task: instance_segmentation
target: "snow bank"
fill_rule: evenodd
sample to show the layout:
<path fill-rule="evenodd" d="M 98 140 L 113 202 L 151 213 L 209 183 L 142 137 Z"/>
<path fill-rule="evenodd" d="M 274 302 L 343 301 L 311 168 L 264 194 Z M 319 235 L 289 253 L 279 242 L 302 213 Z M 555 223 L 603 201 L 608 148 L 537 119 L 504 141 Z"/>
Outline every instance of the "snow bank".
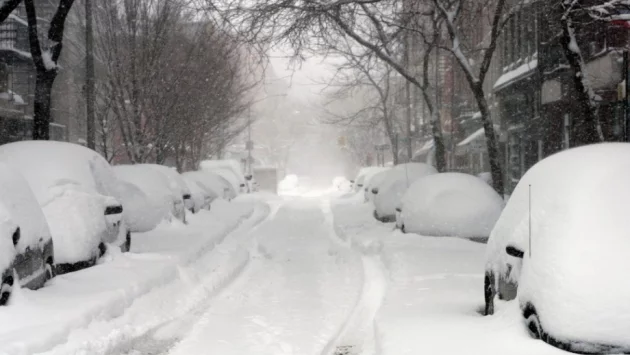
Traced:
<path fill-rule="evenodd" d="M 441 173 L 427 176 L 419 179 L 411 185 L 401 200 L 401 220 L 405 231 L 430 236 L 452 236 L 481 238 L 488 237 L 501 213 L 503 206 L 503 199 L 486 183 L 475 176 L 459 173 Z"/>
<path fill-rule="evenodd" d="M 628 183 L 630 179 L 630 144 L 608 143 L 571 149 L 548 157 L 531 168 L 520 181 L 491 235 L 487 252 L 489 267 L 501 272 L 507 263 L 514 264 L 512 278 L 518 278 L 520 273 L 518 296 L 522 308 L 529 302 L 535 307 L 544 330 L 559 340 L 614 345 L 629 349 L 630 311 L 630 286 L 625 280 L 630 269 L 627 204 L 630 199 Z M 504 253 L 506 244 L 515 246 L 526 252 L 521 271 L 519 260 Z M 531 185 L 531 220 L 529 215 Z"/>
<path fill-rule="evenodd" d="M 412 184 L 417 180 L 428 175 L 436 174 L 437 170 L 433 167 L 427 164 L 419 163 L 409 163 L 396 166 L 386 173 L 382 181 L 378 186 L 378 191 L 373 200 L 376 212 L 380 218 L 393 218 L 396 213 L 395 209 L 399 206 L 400 200 L 408 188 Z"/>
<path fill-rule="evenodd" d="M 114 171 L 118 178 L 131 184 L 137 187 L 147 196 L 150 207 L 147 212 L 152 214 L 141 216 L 144 220 L 153 222 L 156 217 L 160 220 L 169 219 L 176 214 L 175 207 L 176 203 L 182 204 L 182 196 L 176 194 L 171 190 L 169 182 L 165 176 L 157 170 L 137 165 L 120 165 L 113 167 Z"/>

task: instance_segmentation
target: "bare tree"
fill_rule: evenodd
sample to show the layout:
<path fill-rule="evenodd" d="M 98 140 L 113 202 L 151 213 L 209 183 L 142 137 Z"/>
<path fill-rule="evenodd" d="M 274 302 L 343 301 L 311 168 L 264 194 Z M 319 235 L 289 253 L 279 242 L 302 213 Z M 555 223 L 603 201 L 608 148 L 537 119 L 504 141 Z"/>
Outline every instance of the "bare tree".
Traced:
<path fill-rule="evenodd" d="M 407 8 L 402 0 L 339 0 L 323 3 L 318 2 L 296 3 L 279 0 L 253 3 L 242 0 L 224 0 L 225 2 L 209 2 L 209 8 L 221 10 L 228 22 L 236 27 L 242 39 L 250 43 L 258 43 L 265 47 L 277 44 L 290 45 L 294 51 L 295 58 L 300 58 L 307 53 L 328 54 L 330 43 L 337 43 L 340 38 L 346 37 L 368 50 L 381 60 L 386 63 L 421 91 L 431 117 L 433 137 L 435 142 L 438 170 L 443 171 L 445 167 L 444 149 L 437 111 L 432 103 L 428 78 L 423 79 L 405 65 L 405 58 L 401 55 L 404 35 L 419 18 L 427 16 L 435 19 L 435 12 L 427 11 L 426 2 L 418 1 L 414 7 Z"/>
<path fill-rule="evenodd" d="M 553 7 L 548 15 L 558 14 L 557 20 L 561 28 L 560 42 L 569 65 L 573 72 L 573 83 L 575 88 L 576 100 L 580 108 L 580 113 L 574 120 L 574 139 L 576 146 L 601 142 L 603 138 L 598 118 L 598 113 L 600 97 L 595 93 L 589 78 L 585 57 L 580 47 L 581 43 L 579 39 L 580 31 L 594 22 L 604 21 L 609 22 L 619 19 L 627 20 L 627 14 L 630 9 L 630 0 L 610 0 L 603 2 L 597 2 L 581 0 L 563 0 L 551 5 Z"/>
<path fill-rule="evenodd" d="M 36 83 L 34 99 L 34 106 L 33 139 L 38 140 L 49 140 L 49 129 L 51 118 L 51 94 L 53 85 L 58 72 L 58 62 L 63 46 L 63 38 L 65 23 L 74 0 L 60 0 L 56 11 L 50 23 L 47 35 L 47 42 L 42 46 L 39 35 L 38 19 L 35 6 L 33 0 L 24 0 L 28 24 L 28 34 L 31 54 L 36 71 Z"/>

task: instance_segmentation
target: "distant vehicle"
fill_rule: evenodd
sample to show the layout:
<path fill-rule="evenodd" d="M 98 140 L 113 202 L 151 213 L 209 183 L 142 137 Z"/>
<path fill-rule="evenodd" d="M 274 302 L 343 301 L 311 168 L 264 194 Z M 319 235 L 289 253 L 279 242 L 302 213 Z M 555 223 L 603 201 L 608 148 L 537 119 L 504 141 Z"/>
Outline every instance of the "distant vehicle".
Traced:
<path fill-rule="evenodd" d="M 484 181 L 472 175 L 452 172 L 430 175 L 416 180 L 405 193 L 397 210 L 397 225 L 403 232 L 407 232 L 430 236 L 453 236 L 467 238 L 479 241 L 486 241 L 501 213 L 503 206 L 503 199 Z"/>
<path fill-rule="evenodd" d="M 183 222 L 185 214 L 185 207 L 182 193 L 177 188 L 173 188 L 171 182 L 165 174 L 154 168 L 141 164 L 135 165 L 122 165 L 114 166 L 114 172 L 119 179 L 124 181 L 133 185 L 142 191 L 148 199 L 150 207 L 150 214 L 146 216 L 147 219 L 160 221 L 175 218 Z"/>
<path fill-rule="evenodd" d="M 12 143 L 0 146 L 0 160 L 18 171 L 25 177 L 41 206 L 49 226 L 53 241 L 56 266 L 56 273 L 65 273 L 94 265 L 97 259 L 105 253 L 108 244 L 113 244 L 125 251 L 129 250 L 131 243 L 131 236 L 123 218 L 123 207 L 119 198 L 121 191 L 119 183 L 107 161 L 97 153 L 87 148 L 75 144 L 47 141 L 29 141 Z"/>
<path fill-rule="evenodd" d="M 399 204 L 402 197 L 409 187 L 417 180 L 423 177 L 437 173 L 436 169 L 428 164 L 418 163 L 407 163 L 396 166 L 385 173 L 382 180 L 379 185 L 372 188 L 374 208 L 374 217 L 383 222 L 395 222 L 396 208 Z"/>
<path fill-rule="evenodd" d="M 200 163 L 200 169 L 198 170 L 212 172 L 221 176 L 230 182 L 238 193 L 248 193 L 248 186 L 245 177 L 245 175 L 241 168 L 241 164 L 235 160 L 205 160 Z"/>
<path fill-rule="evenodd" d="M 505 299 L 513 298 L 518 284 L 517 297 L 527 328 L 531 335 L 561 349 L 581 353 L 630 353 L 630 339 L 627 334 L 630 327 L 630 285 L 626 282 L 630 265 L 630 241 L 628 229 L 628 202 L 630 198 L 630 143 L 607 143 L 576 148 L 555 154 L 537 163 L 521 179 L 491 234 L 488 244 L 485 281 L 486 313 L 493 314 L 495 296 Z M 508 283 L 513 286 L 507 295 L 504 288 Z"/>
<path fill-rule="evenodd" d="M 18 283 L 23 287 L 34 289 L 42 287 L 46 281 L 54 277 L 54 258 L 53 243 L 46 219 L 36 199 L 24 178 L 4 164 L 0 163 L 0 307 L 8 302 L 15 282 L 14 277 L 14 270 L 18 277 Z"/>

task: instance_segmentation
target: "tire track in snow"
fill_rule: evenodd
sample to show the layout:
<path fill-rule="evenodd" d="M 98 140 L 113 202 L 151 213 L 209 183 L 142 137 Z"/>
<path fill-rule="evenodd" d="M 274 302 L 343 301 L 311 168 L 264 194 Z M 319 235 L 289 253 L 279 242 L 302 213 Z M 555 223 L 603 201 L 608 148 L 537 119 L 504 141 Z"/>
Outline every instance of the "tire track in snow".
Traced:
<path fill-rule="evenodd" d="M 177 267 L 178 277 L 135 300 L 120 317 L 107 320 L 94 322 L 84 329 L 80 329 L 73 332 L 66 343 L 56 347 L 45 354 L 101 354 L 112 355 L 127 354 L 132 355 L 149 354 L 156 355 L 166 353 L 179 339 L 186 326 L 192 325 L 211 301 L 235 283 L 247 271 L 251 258 L 257 255 L 256 244 L 247 238 L 261 226 L 273 219 L 277 210 L 274 206 L 263 211 L 256 209 L 249 219 L 212 248 L 206 248 L 204 256 L 201 249 L 196 251 L 198 258 L 189 264 Z M 177 292 L 186 295 L 181 299 L 176 299 Z M 140 319 L 142 323 L 133 323 L 136 318 Z"/>
<path fill-rule="evenodd" d="M 330 201 L 324 201 L 322 208 L 331 231 L 331 238 L 360 254 L 363 268 L 363 283 L 361 292 L 353 311 L 342 326 L 337 334 L 327 345 L 320 355 L 378 355 L 378 350 L 374 320 L 383 300 L 387 287 L 387 279 L 383 265 L 378 254 L 365 254 L 352 247 L 352 241 L 338 236 L 334 225 L 334 217 L 330 205 Z"/>

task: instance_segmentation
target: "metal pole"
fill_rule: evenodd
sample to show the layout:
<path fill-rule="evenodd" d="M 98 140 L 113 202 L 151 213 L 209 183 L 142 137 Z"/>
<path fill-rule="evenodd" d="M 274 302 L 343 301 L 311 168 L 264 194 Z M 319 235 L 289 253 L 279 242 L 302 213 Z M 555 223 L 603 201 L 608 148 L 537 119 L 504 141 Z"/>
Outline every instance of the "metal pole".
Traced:
<path fill-rule="evenodd" d="M 95 78 L 94 65 L 93 42 L 93 38 L 92 9 L 91 0 L 85 0 L 86 24 L 85 44 L 86 52 L 86 61 L 85 68 L 86 72 L 85 87 L 86 102 L 87 136 L 87 146 L 92 149 L 96 149 L 95 134 Z"/>
<path fill-rule="evenodd" d="M 629 54 L 627 50 L 623 54 L 623 66 L 625 82 L 625 94 L 623 106 L 624 110 L 623 109 L 624 114 L 625 138 L 625 142 L 630 142 L 630 124 L 629 115 L 630 117 L 629 108 L 629 104 L 630 76 L 628 71 L 628 67 L 630 63 L 629 58 Z"/>
<path fill-rule="evenodd" d="M 252 151 L 251 130 L 251 108 L 248 108 L 248 141 L 247 145 L 248 153 L 248 174 L 252 174 Z"/>

